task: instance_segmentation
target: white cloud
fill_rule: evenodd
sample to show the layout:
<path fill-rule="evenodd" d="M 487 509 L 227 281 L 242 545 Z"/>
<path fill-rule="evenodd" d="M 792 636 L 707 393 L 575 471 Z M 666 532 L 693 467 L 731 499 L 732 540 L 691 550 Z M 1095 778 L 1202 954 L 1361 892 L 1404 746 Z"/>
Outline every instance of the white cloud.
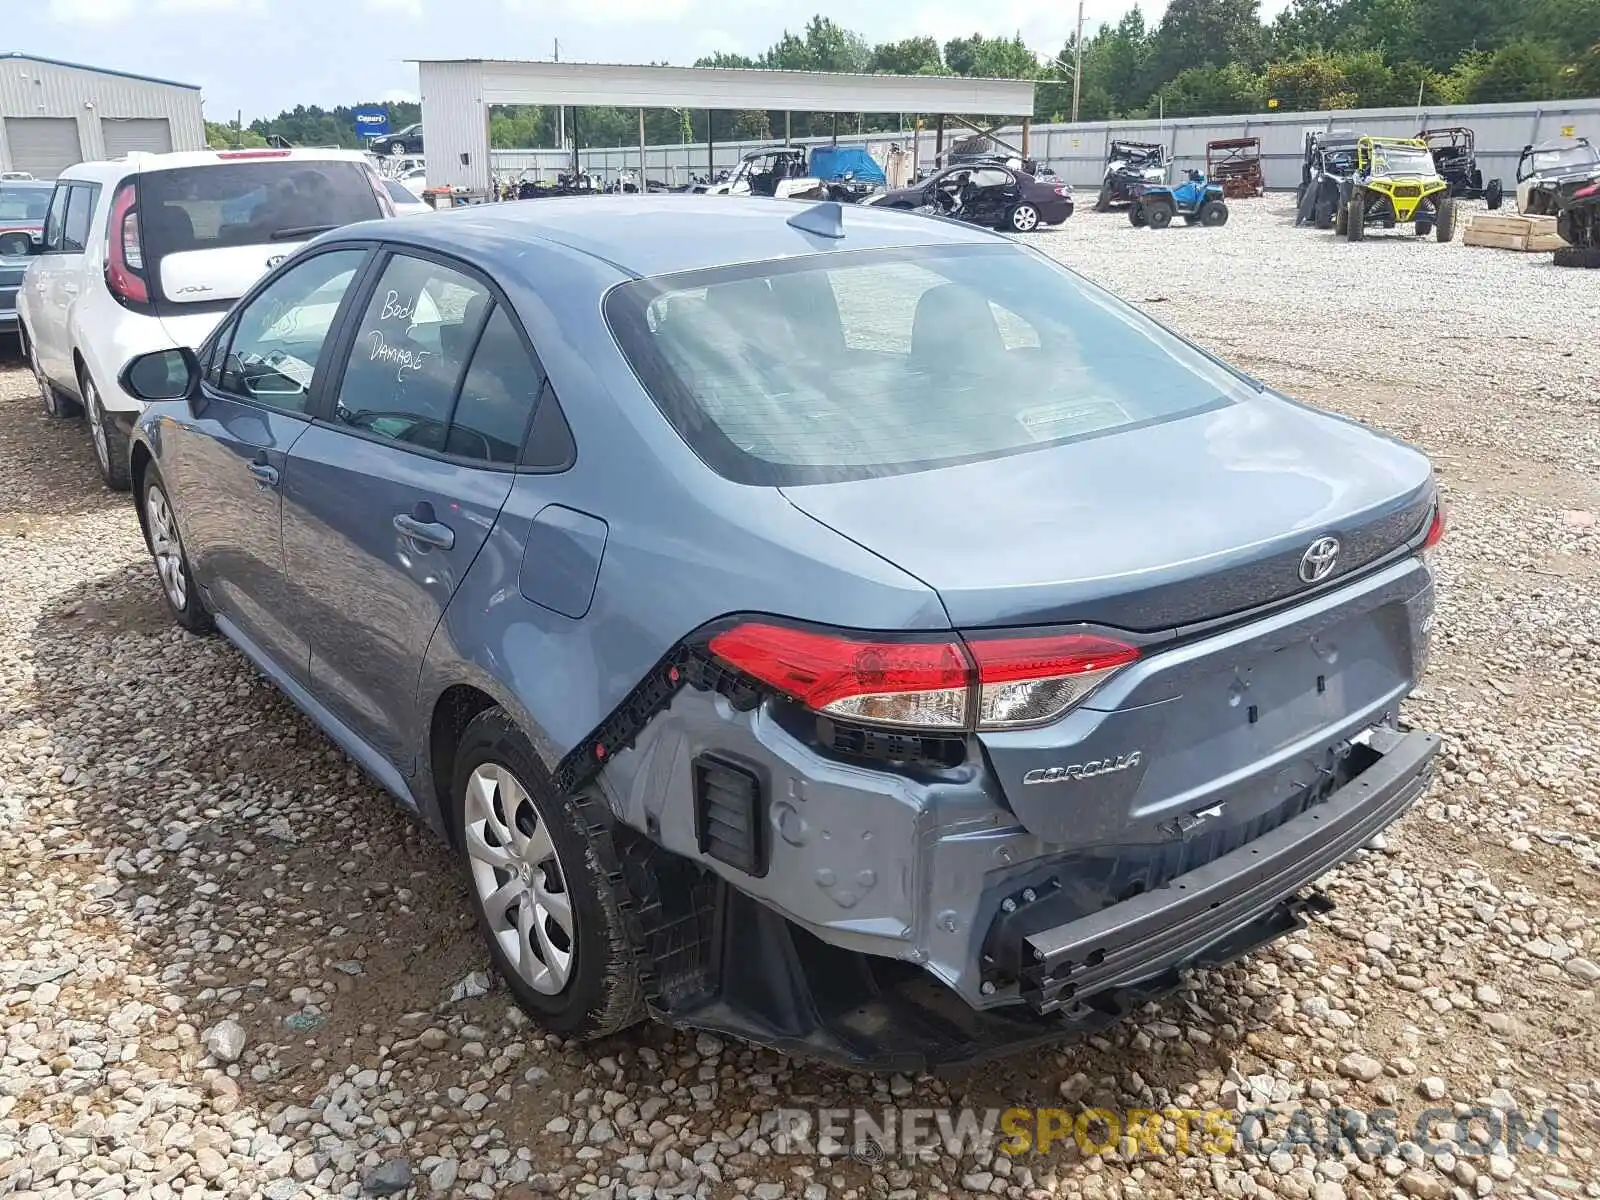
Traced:
<path fill-rule="evenodd" d="M 504 0 L 504 9 L 511 15 L 539 16 L 546 19 L 561 18 L 571 22 L 583 24 L 608 25 L 619 22 L 632 23 L 679 21 L 696 5 L 696 0 Z"/>
<path fill-rule="evenodd" d="M 415 20 L 422 19 L 424 9 L 423 0 L 365 0 L 365 6 L 370 11 L 386 13 L 394 13 Z"/>
<path fill-rule="evenodd" d="M 50 0 L 48 11 L 52 19 L 61 22 L 79 22 L 95 24 L 106 24 L 118 21 L 130 15 L 134 8 L 133 0 Z"/>
<path fill-rule="evenodd" d="M 52 19 L 63 23 L 110 24 L 152 11 L 147 5 L 141 14 L 137 0 L 50 0 L 48 12 Z M 216 14 L 228 12 L 245 12 L 258 13 L 264 10 L 263 0 L 155 0 L 153 11 L 158 14 Z"/>

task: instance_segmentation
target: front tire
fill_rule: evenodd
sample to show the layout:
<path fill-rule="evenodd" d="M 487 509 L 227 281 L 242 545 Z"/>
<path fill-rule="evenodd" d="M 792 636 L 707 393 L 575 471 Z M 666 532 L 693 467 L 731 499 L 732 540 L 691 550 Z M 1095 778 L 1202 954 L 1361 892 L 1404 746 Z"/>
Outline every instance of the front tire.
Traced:
<path fill-rule="evenodd" d="M 1458 201 L 1446 197 L 1439 202 L 1437 210 L 1434 231 L 1437 242 L 1448 243 L 1453 240 L 1458 210 Z"/>
<path fill-rule="evenodd" d="M 1345 216 L 1345 232 L 1349 242 L 1358 242 L 1364 239 L 1366 215 L 1364 194 L 1356 192 L 1350 199 L 1346 207 Z"/>
<path fill-rule="evenodd" d="M 107 487 L 114 491 L 128 491 L 130 484 L 128 459 L 129 441 L 106 413 L 97 388 L 88 370 L 80 369 L 80 392 L 89 422 L 91 437 L 101 475 Z"/>
<path fill-rule="evenodd" d="M 1110 212 L 1112 205 L 1112 187 L 1109 181 L 1105 181 L 1100 189 L 1095 206 L 1096 212 Z"/>
<path fill-rule="evenodd" d="M 1128 211 L 1128 217 L 1131 225 L 1137 228 L 1144 227 L 1147 223 L 1147 216 L 1143 205 L 1136 200 Z"/>
<path fill-rule="evenodd" d="M 1226 204 L 1220 201 L 1210 201 L 1203 204 L 1199 212 L 1199 218 L 1202 225 L 1209 227 L 1219 227 L 1226 224 L 1229 216 L 1229 212 Z"/>
<path fill-rule="evenodd" d="M 1022 233 L 1033 232 L 1038 228 L 1040 223 L 1039 212 L 1034 205 L 1027 203 L 1021 203 L 1012 208 L 1008 216 L 1006 223 L 1013 232 Z"/>
<path fill-rule="evenodd" d="M 204 634 L 213 630 L 213 620 L 202 599 L 191 572 L 173 509 L 158 470 L 152 465 L 146 471 L 142 481 L 140 501 L 146 544 L 152 556 L 167 604 L 178 624 L 193 633 Z"/>
<path fill-rule="evenodd" d="M 599 801 L 587 796 L 568 797 L 556 793 L 529 740 L 504 711 L 495 707 L 472 719 L 459 742 L 452 792 L 452 833 L 467 872 L 469 901 L 496 968 L 519 1003 L 546 1029 L 566 1037 L 586 1040 L 616 1032 L 644 1016 L 644 1000 L 636 950 L 622 909 L 626 895 L 606 814 Z"/>
<path fill-rule="evenodd" d="M 1495 179 L 1490 181 L 1485 190 L 1485 199 L 1486 207 L 1490 210 L 1497 210 L 1501 208 L 1504 198 L 1503 185 L 1500 179 Z"/>

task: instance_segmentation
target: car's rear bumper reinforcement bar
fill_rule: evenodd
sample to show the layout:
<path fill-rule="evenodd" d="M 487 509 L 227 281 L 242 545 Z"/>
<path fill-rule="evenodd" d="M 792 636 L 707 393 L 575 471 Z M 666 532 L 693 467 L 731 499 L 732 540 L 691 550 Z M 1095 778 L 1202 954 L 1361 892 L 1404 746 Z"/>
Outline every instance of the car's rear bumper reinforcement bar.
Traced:
<path fill-rule="evenodd" d="M 1197 962 L 1223 960 L 1250 948 L 1234 946 L 1245 927 L 1283 909 L 1293 895 L 1353 853 L 1406 810 L 1426 787 L 1441 740 L 1437 734 L 1374 732 L 1372 747 L 1383 755 L 1318 805 L 1237 849 L 1174 879 L 1161 887 L 1064 924 L 1026 934 L 1023 950 L 1022 995 L 1037 1012 L 1046 1013 L 1088 1001 L 1097 993 L 1121 988 Z M 1207 954 L 1227 943 L 1228 954 Z"/>

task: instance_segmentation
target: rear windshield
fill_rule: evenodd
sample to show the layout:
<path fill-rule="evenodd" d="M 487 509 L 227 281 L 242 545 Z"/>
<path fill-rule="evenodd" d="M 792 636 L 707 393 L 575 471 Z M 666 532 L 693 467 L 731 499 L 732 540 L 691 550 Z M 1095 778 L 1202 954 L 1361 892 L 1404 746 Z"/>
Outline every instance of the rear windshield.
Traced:
<path fill-rule="evenodd" d="M 35 187 L 25 188 L 0 186 L 0 225 L 9 223 L 42 224 L 45 219 L 52 196 L 52 189 Z"/>
<path fill-rule="evenodd" d="M 1018 245 L 984 245 L 831 254 L 636 281 L 612 290 L 605 313 L 625 355 L 660 410 L 700 457 L 720 473 L 739 482 L 776 486 L 839 481 L 933 469 L 1108 435 L 1220 407 L 1254 393 L 1254 385 L 1087 281 Z"/>
<path fill-rule="evenodd" d="M 378 201 L 363 165 L 350 161 L 270 160 L 219 164 L 144 173 L 139 178 L 141 237 L 146 255 L 157 259 L 183 252 L 306 240 L 312 232 L 382 216 Z"/>
<path fill-rule="evenodd" d="M 397 202 L 404 204 L 414 203 L 417 197 L 400 182 L 391 179 L 384 181 L 384 185 L 391 198 Z"/>

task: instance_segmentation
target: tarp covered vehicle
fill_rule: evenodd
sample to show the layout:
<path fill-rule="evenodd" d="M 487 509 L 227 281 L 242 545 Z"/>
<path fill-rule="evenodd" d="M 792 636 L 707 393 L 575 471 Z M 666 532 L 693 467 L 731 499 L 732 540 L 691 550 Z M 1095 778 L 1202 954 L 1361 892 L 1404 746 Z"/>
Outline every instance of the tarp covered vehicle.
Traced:
<path fill-rule="evenodd" d="M 1165 184 L 1167 168 L 1166 148 L 1160 144 L 1112 141 L 1109 146 L 1103 180 L 1096 204 L 1096 211 L 1110 211 L 1114 205 L 1134 204 L 1144 184 Z"/>
<path fill-rule="evenodd" d="M 1499 178 L 1485 181 L 1476 161 L 1474 131 L 1466 127 L 1448 127 L 1421 131 L 1417 135 L 1429 148 L 1439 173 L 1450 186 L 1450 196 L 1459 199 L 1484 200 L 1490 210 L 1500 209 L 1503 198 L 1503 186 Z"/>
<path fill-rule="evenodd" d="M 822 182 L 828 194 L 828 198 L 845 202 L 857 202 L 886 185 L 887 179 L 883 169 L 862 146 L 818 146 L 812 150 L 810 160 L 810 175 Z"/>

